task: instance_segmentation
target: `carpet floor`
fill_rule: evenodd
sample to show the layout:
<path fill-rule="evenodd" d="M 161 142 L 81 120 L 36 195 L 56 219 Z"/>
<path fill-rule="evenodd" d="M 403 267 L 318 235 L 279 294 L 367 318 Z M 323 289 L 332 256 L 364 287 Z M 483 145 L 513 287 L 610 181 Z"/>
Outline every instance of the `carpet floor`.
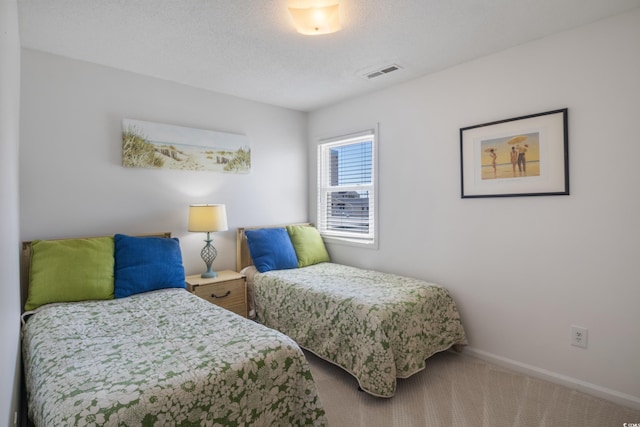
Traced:
<path fill-rule="evenodd" d="M 622 427 L 627 423 L 640 423 L 640 412 L 563 386 L 504 369 L 473 357 L 451 352 L 442 352 L 429 359 L 425 370 L 407 379 L 398 380 L 397 394 L 391 399 L 376 398 L 358 390 L 358 383 L 350 374 L 310 353 L 305 351 L 323 404 L 331 427 L 389 427 L 393 426 L 412 427 Z"/>

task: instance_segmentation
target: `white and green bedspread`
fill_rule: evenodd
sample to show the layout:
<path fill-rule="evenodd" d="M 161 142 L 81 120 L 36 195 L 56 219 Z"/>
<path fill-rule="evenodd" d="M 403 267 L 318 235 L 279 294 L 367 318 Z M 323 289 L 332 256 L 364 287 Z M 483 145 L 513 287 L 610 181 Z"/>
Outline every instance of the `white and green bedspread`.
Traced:
<path fill-rule="evenodd" d="M 282 334 L 220 308 L 181 289 L 166 289 L 114 300 L 45 305 L 28 319 L 23 329 L 23 352 L 30 419 L 38 426 L 266 426 L 327 425 L 326 419 L 309 367 L 298 344 Z"/>
<path fill-rule="evenodd" d="M 396 378 L 406 378 L 425 368 L 425 359 L 456 344 L 464 346 L 467 342 L 456 305 L 447 290 L 440 286 L 416 279 L 330 263 L 321 263 L 301 268 L 255 273 L 252 287 L 257 318 L 261 323 L 287 334 L 303 347 L 350 372 L 358 381 L 363 390 L 375 396 L 392 397 L 396 390 Z"/>

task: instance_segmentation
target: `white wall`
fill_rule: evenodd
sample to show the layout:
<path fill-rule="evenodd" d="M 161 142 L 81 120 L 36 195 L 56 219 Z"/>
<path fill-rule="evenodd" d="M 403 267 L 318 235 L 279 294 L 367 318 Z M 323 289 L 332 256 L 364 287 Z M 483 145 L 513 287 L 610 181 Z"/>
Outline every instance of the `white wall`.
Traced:
<path fill-rule="evenodd" d="M 632 12 L 489 56 L 393 88 L 314 112 L 310 116 L 310 218 L 315 221 L 315 144 L 318 137 L 380 124 L 379 192 L 380 248 L 376 251 L 336 245 L 329 247 L 333 260 L 425 278 L 448 286 L 459 305 L 470 343 L 467 352 L 565 383 L 640 409 L 640 266 L 639 183 L 640 134 L 637 127 L 640 114 L 640 8 Z M 568 107 L 571 196 L 460 199 L 460 127 Z M 570 346 L 570 324 L 589 329 L 589 349 Z"/>
<path fill-rule="evenodd" d="M 19 124 L 20 46 L 18 28 L 17 3 L 12 0 L 0 2 L 0 194 L 0 271 L 0 341 L 1 345 L 0 356 L 0 425 L 7 426 L 14 425 L 14 413 L 18 410 L 20 374 L 20 320 L 19 253 L 20 243 L 19 232 L 18 157 Z"/>
<path fill-rule="evenodd" d="M 219 250 L 213 269 L 235 269 L 235 231 L 238 226 L 258 225 L 307 220 L 307 175 L 306 114 L 214 93 L 96 65 L 29 50 L 22 50 L 22 100 L 20 162 L 21 236 L 22 240 L 107 234 L 170 231 L 181 240 L 185 268 L 191 275 L 205 270 L 200 254 L 205 233 L 187 233 L 188 204 L 193 203 L 226 203 L 230 231 L 213 234 L 214 246 Z M 249 135 L 252 152 L 252 171 L 248 174 L 122 168 L 121 163 L 121 120 L 127 118 Z"/>

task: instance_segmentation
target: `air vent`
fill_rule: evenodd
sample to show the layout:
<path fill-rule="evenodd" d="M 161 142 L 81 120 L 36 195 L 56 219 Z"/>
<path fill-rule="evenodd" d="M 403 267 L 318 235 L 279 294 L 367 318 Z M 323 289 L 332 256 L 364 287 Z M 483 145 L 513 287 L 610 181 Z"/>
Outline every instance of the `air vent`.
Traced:
<path fill-rule="evenodd" d="M 391 64 L 379 69 L 363 74 L 362 77 L 369 80 L 372 79 L 391 73 L 402 69 L 403 67 L 400 66 L 396 64 Z"/>

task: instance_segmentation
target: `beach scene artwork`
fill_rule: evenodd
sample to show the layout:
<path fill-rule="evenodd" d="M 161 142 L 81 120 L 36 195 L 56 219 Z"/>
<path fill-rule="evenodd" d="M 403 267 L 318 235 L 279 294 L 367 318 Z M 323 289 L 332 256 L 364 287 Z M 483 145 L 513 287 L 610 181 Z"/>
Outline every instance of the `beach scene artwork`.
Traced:
<path fill-rule="evenodd" d="M 122 163 L 124 167 L 139 168 L 173 169 L 193 171 L 210 171 L 232 173 L 249 173 L 251 166 L 251 151 L 248 137 L 244 135 L 170 125 L 129 119 L 122 119 Z"/>
<path fill-rule="evenodd" d="M 516 134 L 497 138 L 485 139 L 480 142 L 481 146 L 481 180 L 518 179 L 523 179 L 540 176 L 540 136 L 539 132 L 530 132 L 532 133 Z"/>

